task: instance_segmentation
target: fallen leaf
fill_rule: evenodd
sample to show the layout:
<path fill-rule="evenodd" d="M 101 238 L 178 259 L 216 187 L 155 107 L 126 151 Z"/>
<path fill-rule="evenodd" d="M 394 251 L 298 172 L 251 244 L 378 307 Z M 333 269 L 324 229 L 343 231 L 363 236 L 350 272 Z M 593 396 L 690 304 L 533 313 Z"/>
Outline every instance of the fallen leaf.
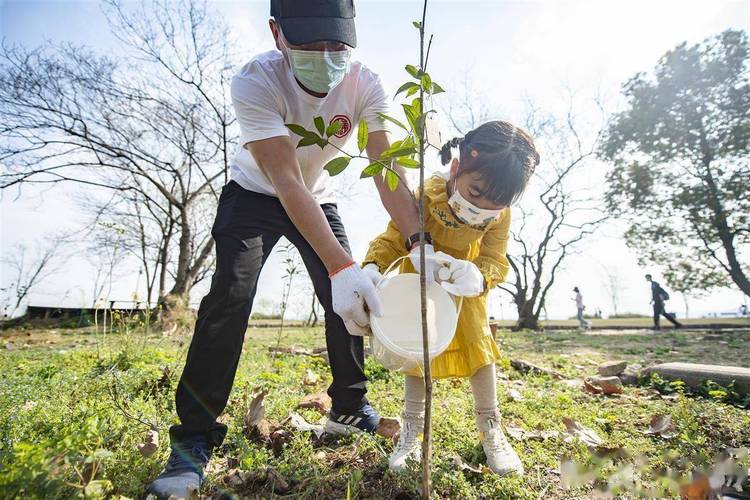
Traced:
<path fill-rule="evenodd" d="M 525 373 L 529 373 L 544 374 L 551 377 L 555 379 L 562 379 L 563 377 L 559 373 L 534 365 L 523 360 L 517 359 L 511 359 L 510 363 L 513 368 L 521 372 Z"/>
<path fill-rule="evenodd" d="M 231 488 L 238 489 L 244 486 L 250 476 L 250 472 L 237 469 L 229 469 L 222 479 L 222 482 Z"/>
<path fill-rule="evenodd" d="M 272 491 L 283 494 L 288 492 L 290 489 L 290 485 L 286 480 L 279 472 L 269 466 L 267 469 L 267 480 L 271 485 Z"/>
<path fill-rule="evenodd" d="M 452 458 L 454 463 L 459 470 L 469 471 L 474 473 L 481 474 L 483 471 L 481 467 L 475 467 L 468 464 L 458 455 L 454 455 Z"/>
<path fill-rule="evenodd" d="M 649 429 L 643 432 L 648 435 L 658 435 L 663 438 L 670 439 L 677 436 L 678 433 L 674 427 L 672 420 L 671 415 L 667 414 L 668 415 L 654 415 L 651 419 Z"/>
<path fill-rule="evenodd" d="M 563 422 L 566 427 L 567 431 L 570 436 L 566 441 L 570 440 L 572 438 L 577 438 L 579 439 L 590 448 L 597 448 L 603 444 L 602 438 L 592 429 L 584 426 L 572 419 L 564 416 Z"/>
<path fill-rule="evenodd" d="M 543 430 L 539 429 L 531 431 L 527 431 L 518 426 L 511 424 L 506 424 L 504 427 L 506 432 L 512 439 L 520 441 L 525 440 L 538 440 L 542 441 L 548 439 L 559 437 L 560 433 L 558 431 L 550 430 Z"/>
<path fill-rule="evenodd" d="M 303 384 L 308 386 L 317 384 L 318 378 L 318 377 L 312 370 L 308 369 L 308 371 L 307 369 L 303 378 Z"/>
<path fill-rule="evenodd" d="M 720 498 L 711 487 L 708 476 L 701 474 L 693 478 L 692 482 L 681 487 L 680 492 L 681 500 L 712 500 Z"/>
<path fill-rule="evenodd" d="M 138 444 L 137 447 L 140 453 L 144 457 L 149 457 L 155 453 L 158 449 L 159 445 L 159 436 L 158 431 L 154 429 L 147 430 L 147 432 L 143 443 Z"/>
<path fill-rule="evenodd" d="M 306 395 L 300 402 L 297 407 L 300 408 L 311 408 L 317 410 L 323 415 L 327 414 L 331 407 L 331 398 L 324 392 L 317 393 Z"/>
<path fill-rule="evenodd" d="M 320 438 L 324 432 L 324 425 L 320 424 L 312 424 L 306 421 L 302 416 L 295 412 L 290 414 L 290 422 L 293 428 L 304 432 L 311 431 L 315 434 L 317 438 Z"/>
<path fill-rule="evenodd" d="M 507 424 L 503 427 L 505 427 L 505 431 L 512 439 L 520 441 L 524 439 L 525 435 L 525 431 L 521 428 L 517 426 L 511 424 Z"/>
<path fill-rule="evenodd" d="M 381 417 L 381 418 L 376 429 L 377 434 L 387 438 L 393 438 L 399 434 L 401 428 L 399 420 L 393 418 Z"/>
<path fill-rule="evenodd" d="M 285 430 L 281 429 L 277 429 L 271 433 L 270 438 L 272 450 L 277 457 L 281 455 L 285 444 L 290 440 L 290 434 Z"/>
<path fill-rule="evenodd" d="M 622 394 L 623 391 L 621 382 L 619 378 L 615 376 L 611 376 L 609 377 L 591 377 L 584 380 L 584 385 L 587 391 L 591 392 L 597 390 L 605 395 Z"/>
<path fill-rule="evenodd" d="M 525 399 L 524 398 L 518 390 L 511 388 L 507 390 L 507 397 L 512 401 L 522 401 Z"/>
<path fill-rule="evenodd" d="M 255 426 L 264 419 L 265 415 L 264 397 L 268 394 L 265 389 L 261 389 L 260 391 L 253 393 L 253 397 L 244 418 L 244 422 L 247 429 L 251 428 Z"/>
<path fill-rule="evenodd" d="M 586 377 L 583 381 L 583 389 L 587 392 L 597 395 L 603 393 L 603 390 L 599 387 L 595 385 L 587 378 Z"/>

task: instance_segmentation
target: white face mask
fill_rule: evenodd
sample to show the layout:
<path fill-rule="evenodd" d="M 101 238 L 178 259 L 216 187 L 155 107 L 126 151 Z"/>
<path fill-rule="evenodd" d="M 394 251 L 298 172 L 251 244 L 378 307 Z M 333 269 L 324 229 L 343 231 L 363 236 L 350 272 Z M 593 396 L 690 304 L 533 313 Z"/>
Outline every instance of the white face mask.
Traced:
<path fill-rule="evenodd" d="M 453 191 L 448 201 L 449 205 L 457 219 L 466 224 L 480 227 L 485 226 L 498 217 L 502 209 L 484 209 L 477 207 L 462 196 L 457 188 L 456 182 L 454 180 Z"/>
<path fill-rule="evenodd" d="M 319 93 L 327 93 L 337 86 L 343 79 L 350 67 L 350 50 L 346 49 L 342 51 L 311 51 L 292 49 L 282 43 L 286 49 L 292 70 L 297 80 L 309 90 Z"/>

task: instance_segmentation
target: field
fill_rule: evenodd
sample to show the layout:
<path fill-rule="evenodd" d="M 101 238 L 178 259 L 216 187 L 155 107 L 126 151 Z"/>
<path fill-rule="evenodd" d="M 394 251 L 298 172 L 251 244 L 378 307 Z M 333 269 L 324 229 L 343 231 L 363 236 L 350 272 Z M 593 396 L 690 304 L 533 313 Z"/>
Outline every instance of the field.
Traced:
<path fill-rule="evenodd" d="M 619 497 L 677 495 L 679 482 L 695 469 L 709 470 L 722 449 L 746 447 L 750 444 L 750 414 L 730 391 L 716 388 L 705 396 L 683 394 L 682 387 L 649 380 L 616 396 L 593 395 L 581 389 L 580 378 L 593 374 L 602 361 L 621 359 L 645 365 L 665 361 L 715 361 L 746 366 L 750 355 L 750 331 L 746 330 L 688 330 L 676 332 L 622 331 L 549 331 L 542 333 L 499 331 L 498 340 L 505 357 L 500 364 L 498 389 L 504 421 L 514 432 L 513 443 L 528 470 L 524 477 L 498 478 L 480 467 L 484 458 L 473 421 L 471 396 L 467 380 L 437 381 L 434 422 L 435 443 L 434 494 L 440 498 L 589 498 L 594 488 L 613 489 Z M 146 484 L 158 474 L 168 454 L 167 427 L 175 421 L 173 397 L 189 338 L 146 335 L 138 328 L 104 335 L 89 329 L 19 329 L 2 332 L 0 362 L 0 498 L 142 497 Z M 419 471 L 395 475 L 387 471 L 387 457 L 394 444 L 384 437 L 315 438 L 312 433 L 296 430 L 287 418 L 294 410 L 315 424 L 322 416 L 312 409 L 295 410 L 298 402 L 307 394 L 324 391 L 331 377 L 327 365 L 320 357 L 267 352 L 278 341 L 275 328 L 249 328 L 232 398 L 223 419 L 230 427 L 226 441 L 211 463 L 204 493 L 207 497 L 268 498 L 276 495 L 294 498 L 417 498 Z M 368 359 L 369 398 L 384 416 L 399 416 L 402 378 Z M 244 418 L 255 388 L 267 388 L 266 417 L 283 428 L 282 438 L 269 445 L 246 436 Z M 287 328 L 280 345 L 307 348 L 323 347 L 322 328 Z M 591 447 L 565 433 L 565 416 L 594 431 L 603 441 Z M 149 425 L 158 428 L 161 444 L 154 455 L 145 457 L 138 451 Z M 653 416 L 670 415 L 675 429 L 665 437 L 645 433 Z M 546 374 L 523 373 L 510 367 L 511 360 L 523 360 L 562 374 L 560 381 Z M 310 386 L 302 383 L 308 370 L 318 377 Z"/>

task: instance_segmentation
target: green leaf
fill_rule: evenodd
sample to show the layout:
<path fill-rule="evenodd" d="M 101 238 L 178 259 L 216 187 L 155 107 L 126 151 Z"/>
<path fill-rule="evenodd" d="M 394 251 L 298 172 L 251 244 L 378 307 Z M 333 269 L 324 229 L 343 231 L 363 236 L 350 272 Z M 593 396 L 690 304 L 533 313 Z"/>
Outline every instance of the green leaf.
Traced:
<path fill-rule="evenodd" d="M 343 125 L 343 121 L 338 120 L 337 121 L 331 122 L 327 128 L 326 131 L 326 136 L 329 137 L 333 135 L 334 135 L 340 131 Z"/>
<path fill-rule="evenodd" d="M 291 131 L 297 135 L 299 135 L 305 137 L 315 133 L 308 131 L 303 127 L 299 125 L 293 124 L 285 124 L 285 126 L 291 130 Z"/>
<path fill-rule="evenodd" d="M 394 96 L 394 99 L 399 94 L 405 91 L 409 91 L 416 88 L 416 89 L 420 88 L 418 84 L 414 82 L 408 82 L 406 83 L 405 83 L 399 88 Z"/>
<path fill-rule="evenodd" d="M 389 116 L 384 113 L 378 112 L 377 115 L 381 118 L 392 123 L 393 123 L 399 127 L 407 131 L 410 130 L 403 123 L 396 119 Z"/>
<path fill-rule="evenodd" d="M 418 116 L 420 112 L 420 107 L 421 99 L 418 97 L 412 101 L 411 106 L 415 114 Z"/>
<path fill-rule="evenodd" d="M 434 82 L 432 84 L 432 95 L 437 94 L 445 92 L 445 91 L 438 83 Z"/>
<path fill-rule="evenodd" d="M 393 149 L 389 148 L 388 150 L 384 151 L 381 155 L 381 159 L 385 160 L 395 158 L 406 156 L 416 153 L 416 149 L 413 147 L 399 147 L 401 148 Z"/>
<path fill-rule="evenodd" d="M 314 119 L 314 123 L 317 130 L 318 130 L 319 134 L 323 135 L 325 132 L 325 123 L 322 117 L 318 116 L 317 115 Z"/>
<path fill-rule="evenodd" d="M 398 185 L 399 181 L 398 177 L 393 171 L 389 170 L 386 173 L 386 181 L 389 188 L 392 192 L 395 191 L 395 190 Z"/>
<path fill-rule="evenodd" d="M 415 21 L 413 21 L 413 26 L 418 29 L 421 29 L 421 22 Z"/>
<path fill-rule="evenodd" d="M 426 73 L 425 73 L 421 76 L 421 80 L 422 88 L 423 88 L 425 92 L 431 92 L 432 86 L 432 81 L 430 75 Z"/>
<path fill-rule="evenodd" d="M 398 164 L 407 168 L 418 168 L 420 167 L 420 163 L 416 160 L 408 157 L 400 157 L 395 160 Z"/>
<path fill-rule="evenodd" d="M 407 65 L 406 64 L 405 69 L 412 77 L 419 79 L 421 71 L 417 69 L 414 65 Z"/>
<path fill-rule="evenodd" d="M 406 97 L 410 97 L 418 92 L 420 88 L 420 85 L 416 84 L 415 85 L 415 86 L 409 89 L 406 94 Z"/>
<path fill-rule="evenodd" d="M 360 153 L 364 151 L 367 145 L 368 141 L 368 128 L 366 123 L 364 119 L 359 121 L 358 129 L 358 133 L 357 142 Z"/>
<path fill-rule="evenodd" d="M 415 113 L 411 105 L 407 104 L 402 104 L 402 107 L 406 116 L 407 120 L 410 125 L 412 130 L 416 130 L 416 125 L 415 127 L 417 117 L 417 113 Z"/>
<path fill-rule="evenodd" d="M 297 148 L 318 144 L 320 139 L 316 136 L 306 136 L 301 139 L 297 144 Z"/>
<path fill-rule="evenodd" d="M 403 140 L 396 140 L 390 144 L 388 149 L 385 151 L 393 151 L 402 147 L 406 147 L 407 146 L 403 146 Z"/>
<path fill-rule="evenodd" d="M 324 167 L 324 168 L 331 176 L 335 176 L 342 172 L 348 165 L 351 160 L 351 157 L 338 157 L 329 161 Z"/>
<path fill-rule="evenodd" d="M 366 178 L 371 177 L 380 173 L 384 168 L 383 164 L 378 162 L 374 162 L 369 165 L 363 169 L 360 178 Z"/>

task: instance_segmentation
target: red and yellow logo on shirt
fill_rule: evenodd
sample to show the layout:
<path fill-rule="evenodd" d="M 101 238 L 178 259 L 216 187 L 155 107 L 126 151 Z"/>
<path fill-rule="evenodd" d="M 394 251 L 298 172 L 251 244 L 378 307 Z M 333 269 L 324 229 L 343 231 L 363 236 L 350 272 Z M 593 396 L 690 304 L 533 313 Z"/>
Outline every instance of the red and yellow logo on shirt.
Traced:
<path fill-rule="evenodd" d="M 338 132 L 334 134 L 336 137 L 341 138 L 347 135 L 350 131 L 352 127 L 350 119 L 344 115 L 336 115 L 331 119 L 330 124 L 337 122 L 341 122 L 341 127 Z"/>

